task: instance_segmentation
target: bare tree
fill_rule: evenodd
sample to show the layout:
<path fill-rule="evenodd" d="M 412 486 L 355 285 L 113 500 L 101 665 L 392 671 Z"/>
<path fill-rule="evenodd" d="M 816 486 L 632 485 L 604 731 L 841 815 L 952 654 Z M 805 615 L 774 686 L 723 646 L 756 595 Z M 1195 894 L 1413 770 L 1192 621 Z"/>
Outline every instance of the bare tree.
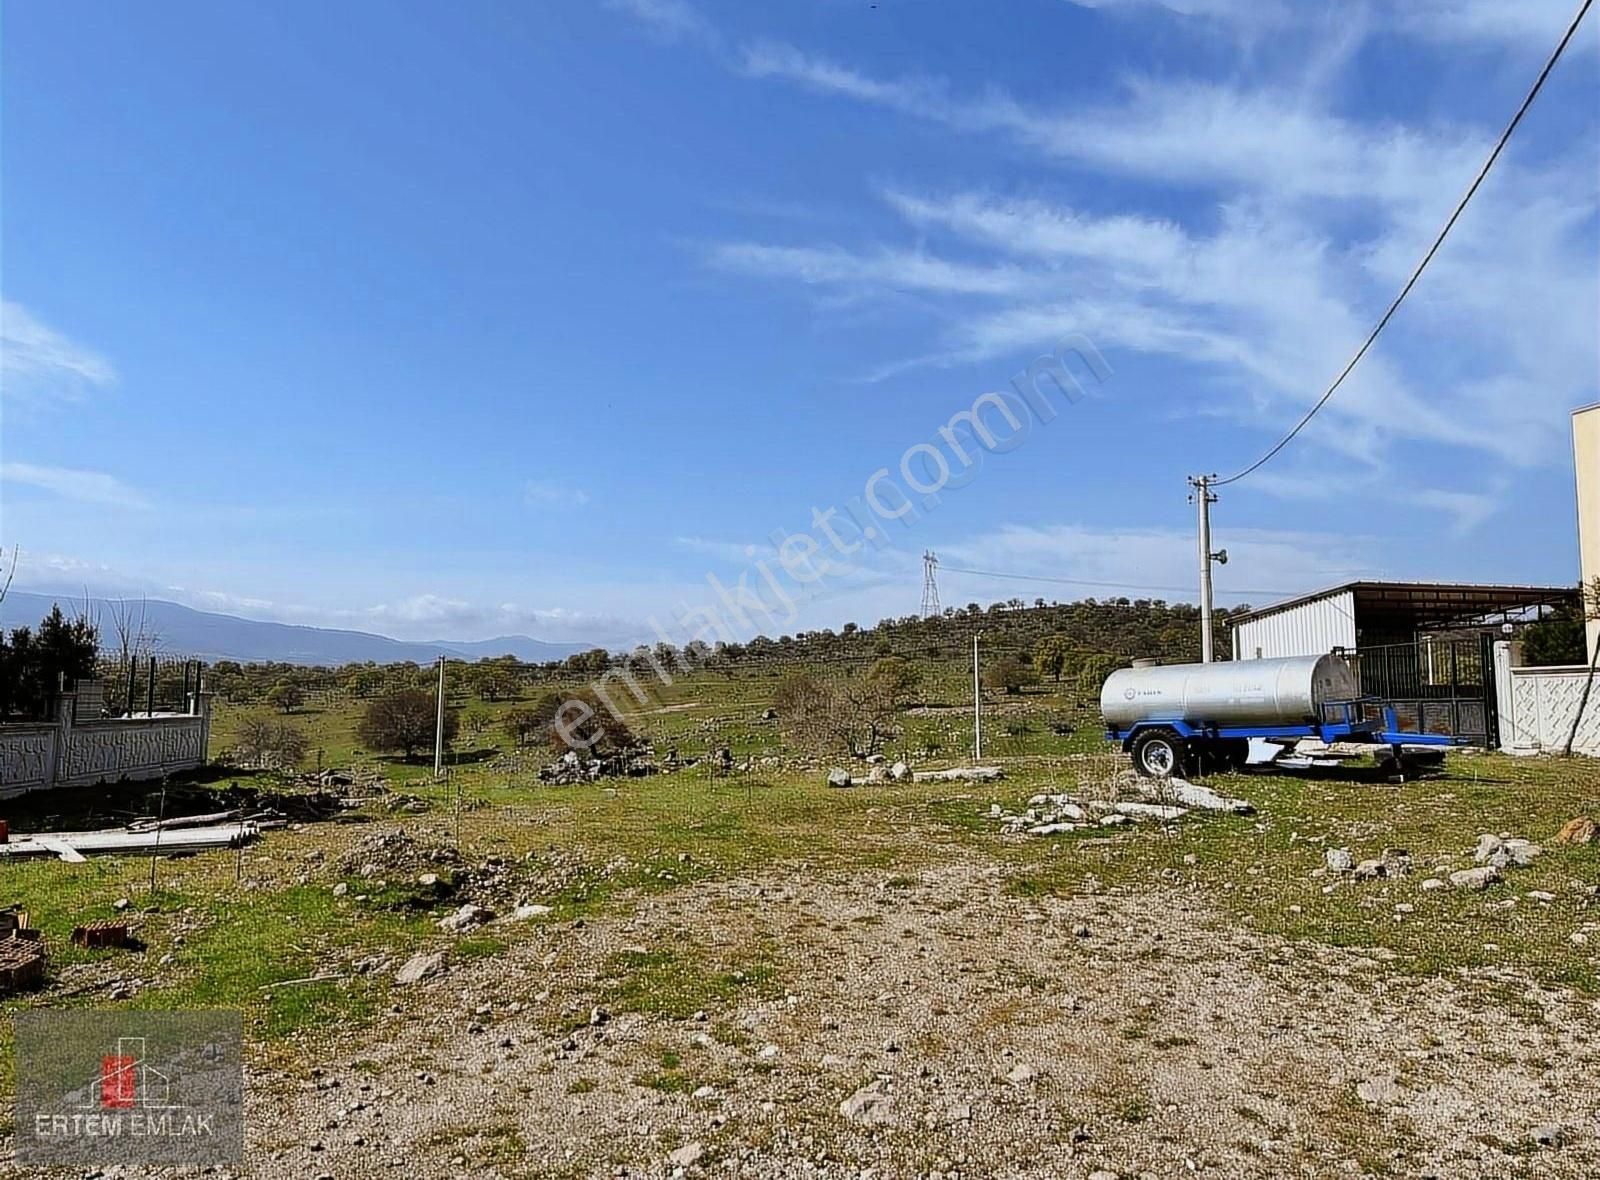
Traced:
<path fill-rule="evenodd" d="M 1597 675 L 1600 671 L 1600 640 L 1596 641 L 1589 659 L 1589 666 L 1582 693 L 1563 750 L 1563 756 L 1570 756 L 1591 697 Z M 1581 614 L 1585 620 L 1600 620 L 1600 577 L 1596 577 L 1591 584 L 1580 587 L 1580 597 L 1583 608 Z M 1582 633 L 1587 643 L 1587 628 Z"/>
<path fill-rule="evenodd" d="M 6 572 L 3 585 L 0 585 L 0 604 L 3 602 L 10 589 L 17 567 L 20 556 L 20 546 L 14 546 L 10 564 Z M 3 560 L 3 549 L 0 549 L 0 560 Z"/>
<path fill-rule="evenodd" d="M 289 722 L 262 716 L 250 716 L 240 721 L 235 755 L 243 764 L 268 769 L 292 769 L 305 759 L 308 743 L 305 732 Z"/>
<path fill-rule="evenodd" d="M 879 752 L 885 743 L 898 735 L 897 714 L 906 703 L 914 683 L 889 663 L 903 666 L 903 661 L 890 657 L 879 661 L 865 674 L 834 681 L 822 680 L 802 671 L 788 674 L 773 695 L 780 726 L 786 737 L 797 745 L 817 753 L 841 753 L 861 759 Z"/>
<path fill-rule="evenodd" d="M 142 597 L 135 603 L 125 599 L 112 600 L 108 604 L 114 638 L 113 650 L 116 658 L 119 684 L 126 685 L 131 669 L 136 661 L 154 656 L 160 645 L 160 637 L 149 618 L 147 600 Z M 125 702 L 126 711 L 132 712 L 134 702 L 131 698 Z"/>

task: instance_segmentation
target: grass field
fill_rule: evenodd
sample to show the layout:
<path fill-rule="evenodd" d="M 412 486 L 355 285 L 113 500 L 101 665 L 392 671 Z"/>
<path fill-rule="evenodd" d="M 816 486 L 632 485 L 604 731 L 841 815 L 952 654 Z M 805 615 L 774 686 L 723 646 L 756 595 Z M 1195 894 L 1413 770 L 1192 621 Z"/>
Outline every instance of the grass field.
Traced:
<path fill-rule="evenodd" d="M 371 758 L 357 750 L 355 701 L 297 715 L 326 766 L 376 765 L 397 789 L 428 801 L 425 812 L 392 812 L 381 796 L 346 819 L 270 832 L 257 846 L 155 864 L 146 859 L 99 858 L 78 866 L 52 861 L 7 865 L 0 900 L 26 908 L 51 944 L 53 981 L 46 991 L 5 1000 L 3 1010 L 81 1005 L 241 1008 L 254 1058 L 289 1072 L 304 1068 L 328 1039 L 356 1039 L 393 1009 L 392 965 L 418 948 L 441 948 L 458 965 L 515 953 L 519 941 L 588 917 L 625 916 L 645 901 L 718 883 L 786 876 L 801 893 L 816 874 L 870 874 L 891 891 L 951 865 L 995 872 L 1016 901 L 1183 890 L 1240 929 L 1298 946 L 1358 948 L 1392 978 L 1506 978 L 1504 1004 L 1526 983 L 1600 997 L 1599 848 L 1549 846 L 1534 865 L 1484 893 L 1421 890 L 1423 878 L 1469 865 L 1479 832 L 1507 832 L 1545 843 L 1573 815 L 1600 813 L 1600 766 L 1585 760 L 1516 761 L 1496 755 L 1454 754 L 1440 776 L 1401 785 L 1252 773 L 1212 778 L 1212 786 L 1255 803 L 1256 816 L 1195 813 L 1168 828 L 1147 825 L 1042 838 L 1005 836 L 987 816 L 991 802 L 1016 809 L 1037 791 L 1102 792 L 1121 764 L 1087 721 L 1065 735 L 1048 724 L 1075 704 L 1046 692 L 999 700 L 985 723 L 1006 778 L 996 784 L 888 784 L 830 791 L 819 769 L 788 756 L 772 723 L 761 720 L 774 680 L 752 677 L 676 684 L 633 720 L 655 742 L 691 757 L 728 743 L 737 755 L 776 758 L 747 772 L 713 777 L 705 764 L 658 776 L 558 787 L 537 782 L 538 755 L 510 772 L 489 751 L 504 740 L 492 732 L 464 741 L 449 783 L 433 783 L 428 766 Z M 691 945 L 612 953 L 567 1007 L 585 1013 L 590 1005 L 679 1019 L 756 995 L 783 995 L 791 963 L 782 938 L 713 949 Z M 460 850 L 466 866 L 500 857 L 518 898 L 552 907 L 547 917 L 457 940 L 441 935 L 434 922 L 456 903 L 399 881 L 365 879 L 344 860 L 358 840 L 381 828 Z M 970 716 L 954 702 L 909 717 L 900 749 L 920 765 L 959 765 L 970 736 Z M 147 948 L 140 952 L 74 950 L 65 936 L 77 921 L 110 915 L 127 898 Z M 1409 877 L 1358 883 L 1320 873 L 1326 848 L 1349 847 L 1359 861 L 1391 846 L 1409 849 L 1417 867 Z M 672 1090 L 685 1082 L 666 1056 L 644 1084 Z M 213 748 L 226 749 L 235 712 L 218 716 Z M 0 1047 L 0 1095 L 12 1088 L 9 1045 Z M 264 782 L 266 777 L 217 771 L 210 780 Z M 390 966 L 364 972 L 371 956 Z M 556 1011 L 549 1022 L 583 1021 Z"/>

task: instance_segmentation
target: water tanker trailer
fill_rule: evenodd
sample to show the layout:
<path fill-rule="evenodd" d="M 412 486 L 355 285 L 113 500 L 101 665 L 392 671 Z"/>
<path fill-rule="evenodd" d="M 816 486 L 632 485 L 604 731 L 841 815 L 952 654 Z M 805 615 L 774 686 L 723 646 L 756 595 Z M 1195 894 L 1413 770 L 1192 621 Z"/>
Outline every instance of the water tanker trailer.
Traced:
<path fill-rule="evenodd" d="M 1449 736 L 1400 732 L 1392 704 L 1361 695 L 1357 679 L 1344 659 L 1331 655 L 1127 668 L 1113 672 L 1102 687 L 1101 707 L 1109 739 L 1123 745 L 1139 774 L 1149 777 L 1242 767 L 1249 756 L 1252 738 L 1290 747 L 1305 739 L 1373 746 L 1381 761 L 1401 764 L 1403 750 L 1412 754 L 1455 744 Z"/>

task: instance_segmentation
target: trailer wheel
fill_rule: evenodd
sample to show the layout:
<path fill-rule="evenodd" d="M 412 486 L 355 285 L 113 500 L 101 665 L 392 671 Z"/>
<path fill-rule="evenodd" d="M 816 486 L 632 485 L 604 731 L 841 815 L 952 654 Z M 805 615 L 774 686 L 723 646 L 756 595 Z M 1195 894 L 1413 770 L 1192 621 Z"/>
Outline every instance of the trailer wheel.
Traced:
<path fill-rule="evenodd" d="M 1185 760 L 1185 744 L 1179 734 L 1167 729 L 1142 730 L 1134 739 L 1130 751 L 1134 768 L 1141 776 L 1151 778 L 1163 778 L 1171 776 L 1178 772 Z"/>

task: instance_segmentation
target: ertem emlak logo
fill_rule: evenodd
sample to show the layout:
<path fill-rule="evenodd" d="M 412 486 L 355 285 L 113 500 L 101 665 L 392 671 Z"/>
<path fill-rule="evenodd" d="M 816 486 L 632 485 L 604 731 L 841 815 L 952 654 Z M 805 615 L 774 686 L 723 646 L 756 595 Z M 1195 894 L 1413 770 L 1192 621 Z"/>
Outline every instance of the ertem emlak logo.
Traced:
<path fill-rule="evenodd" d="M 242 1162 L 243 1139 L 242 1021 L 239 1012 L 30 1012 L 17 1015 L 17 1159 L 26 1164 L 202 1164 Z"/>
<path fill-rule="evenodd" d="M 131 1041 L 143 1048 L 143 1038 L 125 1038 L 118 1041 L 119 1054 L 103 1057 L 100 1076 L 101 1086 L 100 1105 L 107 1109 L 132 1109 L 139 1100 L 139 1085 L 141 1065 L 140 1056 L 121 1052 L 127 1042 Z"/>

